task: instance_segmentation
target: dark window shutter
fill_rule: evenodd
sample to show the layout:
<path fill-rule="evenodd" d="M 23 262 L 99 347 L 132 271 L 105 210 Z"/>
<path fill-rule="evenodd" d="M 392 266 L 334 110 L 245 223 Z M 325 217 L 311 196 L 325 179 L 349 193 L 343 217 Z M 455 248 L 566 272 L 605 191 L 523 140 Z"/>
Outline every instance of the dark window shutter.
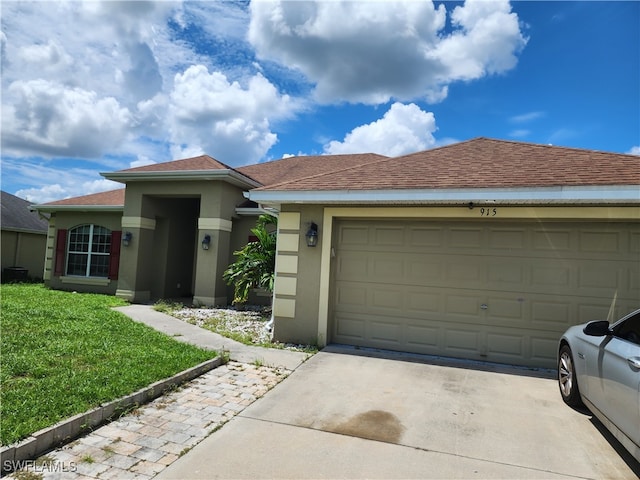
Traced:
<path fill-rule="evenodd" d="M 67 241 L 67 229 L 59 229 L 57 232 L 56 244 L 55 253 L 55 259 L 54 276 L 62 276 L 64 272 L 65 261 Z"/>
<path fill-rule="evenodd" d="M 112 280 L 118 280 L 119 266 L 122 232 L 120 231 L 111 231 L 111 241 L 110 250 L 109 265 L 108 278 Z"/>

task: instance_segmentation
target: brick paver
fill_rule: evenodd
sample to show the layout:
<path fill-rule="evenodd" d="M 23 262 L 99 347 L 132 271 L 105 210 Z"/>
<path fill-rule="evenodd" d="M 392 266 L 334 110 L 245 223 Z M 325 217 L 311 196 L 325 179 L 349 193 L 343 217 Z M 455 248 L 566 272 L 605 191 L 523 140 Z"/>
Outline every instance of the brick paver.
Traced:
<path fill-rule="evenodd" d="M 48 453 L 24 469 L 45 479 L 150 479 L 176 460 L 194 446 L 286 377 L 290 372 L 285 369 L 230 362 L 201 376 L 178 389 L 165 395 L 117 420 L 107 424 L 63 447 Z M 6 478 L 20 478 L 18 471 Z"/>

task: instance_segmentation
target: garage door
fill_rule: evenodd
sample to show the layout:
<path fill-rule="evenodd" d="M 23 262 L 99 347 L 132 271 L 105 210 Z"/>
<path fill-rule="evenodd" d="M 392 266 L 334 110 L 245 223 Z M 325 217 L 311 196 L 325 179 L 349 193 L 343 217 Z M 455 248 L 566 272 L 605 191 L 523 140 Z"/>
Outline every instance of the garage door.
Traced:
<path fill-rule="evenodd" d="M 640 226 L 632 223 L 492 223 L 362 220 L 339 220 L 335 226 L 332 311 L 330 333 L 332 342 L 396 350 L 534 366 L 554 367 L 558 337 L 570 325 L 606 316 L 614 299 L 616 313 L 630 311 L 640 303 Z"/>

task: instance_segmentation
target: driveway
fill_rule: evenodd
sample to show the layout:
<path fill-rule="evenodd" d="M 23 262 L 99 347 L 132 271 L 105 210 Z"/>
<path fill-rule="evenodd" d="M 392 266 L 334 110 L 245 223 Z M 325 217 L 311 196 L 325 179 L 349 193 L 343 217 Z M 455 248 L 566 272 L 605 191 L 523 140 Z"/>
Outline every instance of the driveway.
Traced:
<path fill-rule="evenodd" d="M 516 368 L 489 367 L 467 362 L 443 361 L 414 356 L 386 355 L 345 347 L 329 347 L 303 364 L 288 378 L 161 473 L 158 479 L 211 478 L 536 478 L 544 479 L 574 478 L 637 478 L 640 468 L 630 456 L 617 452 L 615 440 L 600 431 L 597 421 L 564 405 L 550 373 Z"/>

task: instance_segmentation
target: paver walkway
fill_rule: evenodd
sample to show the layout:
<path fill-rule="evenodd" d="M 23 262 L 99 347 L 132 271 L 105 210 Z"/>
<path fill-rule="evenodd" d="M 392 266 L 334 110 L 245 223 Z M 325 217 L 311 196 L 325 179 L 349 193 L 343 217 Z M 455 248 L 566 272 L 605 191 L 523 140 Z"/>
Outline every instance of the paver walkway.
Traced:
<path fill-rule="evenodd" d="M 25 470 L 44 479 L 149 479 L 153 477 L 226 422 L 289 375 L 290 370 L 232 361 L 213 370 L 186 384 L 177 390 L 161 397 L 73 442 L 42 457 L 33 464 L 29 463 L 23 471 L 10 474 L 7 478 L 25 478 Z"/>

